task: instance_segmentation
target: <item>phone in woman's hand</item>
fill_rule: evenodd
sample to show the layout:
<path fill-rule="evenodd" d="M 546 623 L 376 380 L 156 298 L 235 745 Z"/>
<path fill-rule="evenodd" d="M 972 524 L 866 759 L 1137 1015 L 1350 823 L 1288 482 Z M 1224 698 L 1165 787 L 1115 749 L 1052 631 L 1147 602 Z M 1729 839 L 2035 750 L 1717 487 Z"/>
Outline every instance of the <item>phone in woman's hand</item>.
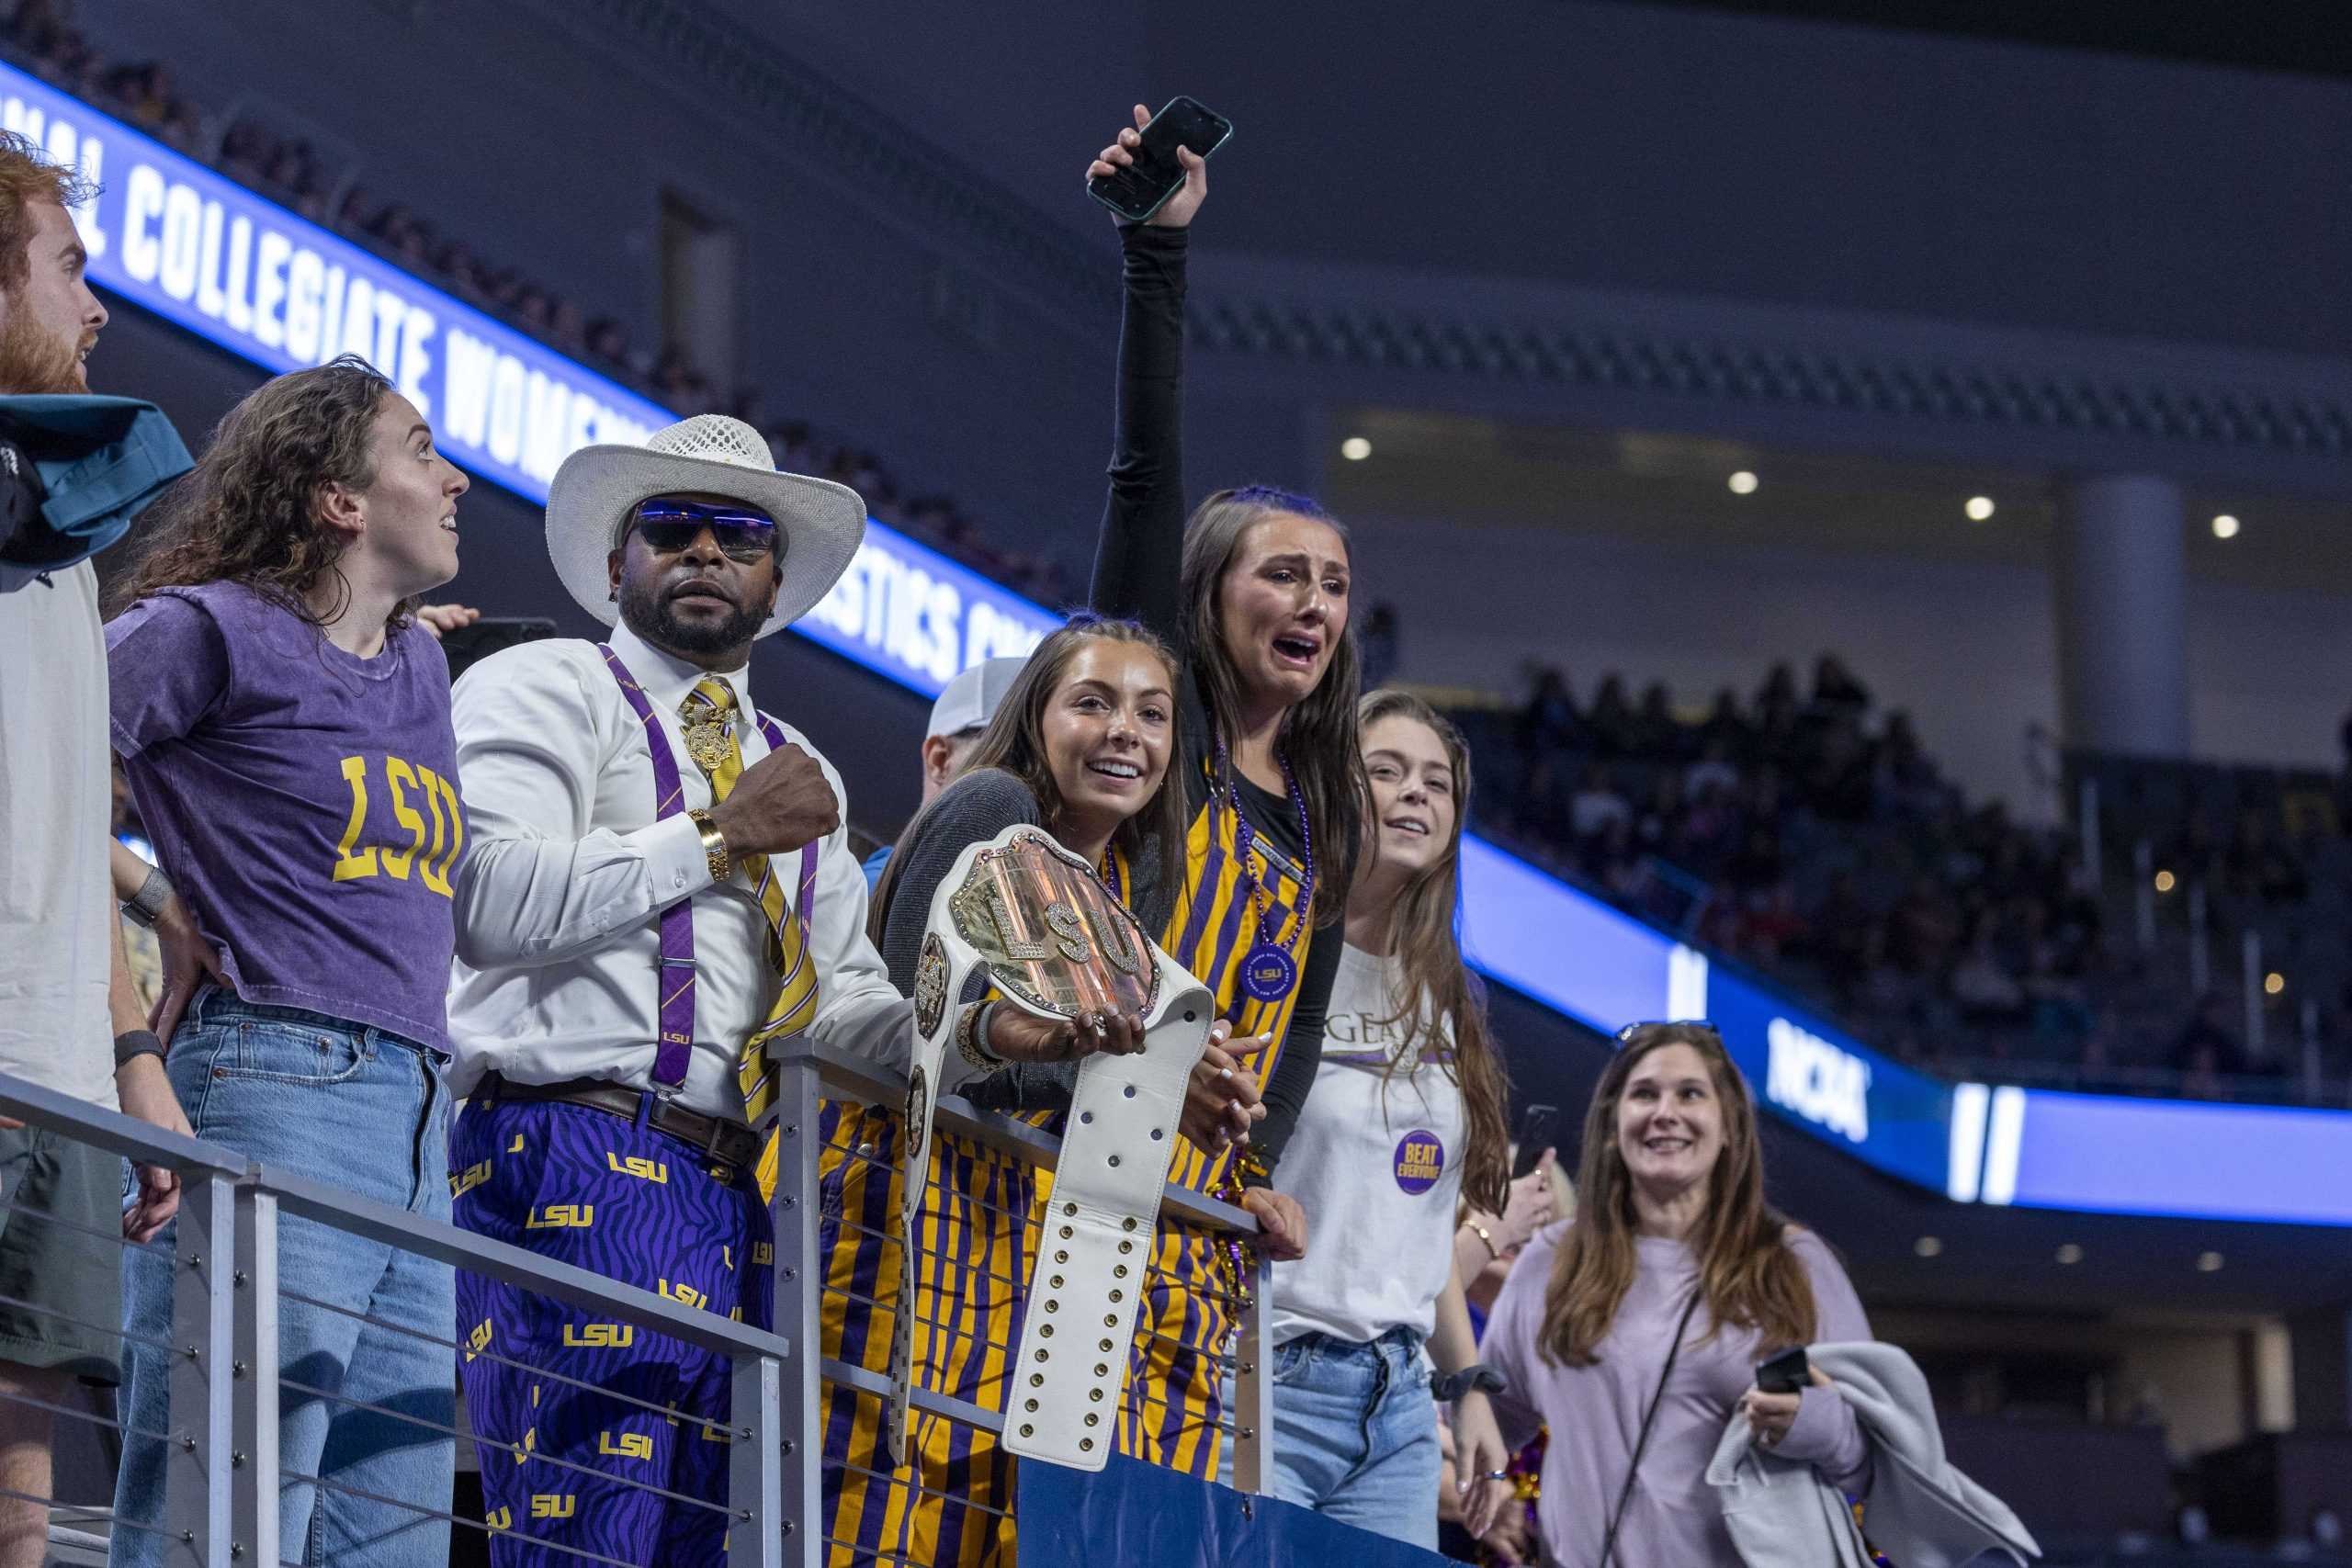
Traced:
<path fill-rule="evenodd" d="M 1523 1178 L 1534 1169 L 1536 1162 L 1546 1149 L 1554 1146 L 1559 1110 L 1555 1105 L 1538 1103 L 1526 1106 L 1520 1127 L 1511 1174 L 1513 1179 Z"/>
<path fill-rule="evenodd" d="M 1810 1382 L 1809 1359 L 1804 1348 L 1798 1345 L 1758 1364 L 1756 1370 L 1756 1386 L 1762 1393 L 1780 1394 L 1801 1393 Z"/>
<path fill-rule="evenodd" d="M 1205 160 L 1232 134 L 1232 123 L 1190 96 L 1180 95 L 1164 107 L 1141 130 L 1133 163 L 1114 175 L 1090 179 L 1089 193 L 1124 220 L 1139 224 L 1148 220 L 1184 183 L 1185 172 L 1176 150 L 1181 145 Z"/>

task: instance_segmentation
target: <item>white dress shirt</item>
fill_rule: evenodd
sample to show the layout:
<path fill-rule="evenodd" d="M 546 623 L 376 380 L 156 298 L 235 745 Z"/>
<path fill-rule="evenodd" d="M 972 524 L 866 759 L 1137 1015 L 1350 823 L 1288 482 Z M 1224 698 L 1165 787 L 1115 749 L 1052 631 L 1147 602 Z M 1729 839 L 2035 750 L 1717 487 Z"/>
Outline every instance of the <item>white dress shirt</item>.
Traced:
<path fill-rule="evenodd" d="M 589 1077 L 649 1089 L 655 1054 L 660 911 L 682 898 L 692 899 L 697 972 L 694 1044 L 679 1103 L 708 1115 L 743 1119 L 735 1070 L 742 1043 L 767 1019 L 779 982 L 767 955 L 768 920 L 739 868 L 725 885 L 713 885 L 697 829 L 683 810 L 711 805 L 708 781 L 684 748 L 677 709 L 706 671 L 655 649 L 621 626 L 608 642 L 642 689 L 673 750 L 684 791 L 680 815 L 656 821 L 653 773 L 644 728 L 593 642 L 549 638 L 502 651 L 474 665 L 454 686 L 452 710 L 470 840 L 456 885 L 457 942 L 449 1009 L 451 1090 L 465 1095 L 487 1070 L 526 1084 Z M 900 1071 L 909 1063 L 912 1013 L 866 936 L 867 889 L 842 828 L 822 840 L 808 935 L 819 983 L 813 1037 Z M 766 754 L 744 668 L 718 674 L 736 694 L 738 740 L 746 768 Z M 847 813 L 841 777 L 801 733 L 785 726 L 786 739 L 816 758 Z M 804 849 L 774 858 L 784 886 L 797 889 Z"/>

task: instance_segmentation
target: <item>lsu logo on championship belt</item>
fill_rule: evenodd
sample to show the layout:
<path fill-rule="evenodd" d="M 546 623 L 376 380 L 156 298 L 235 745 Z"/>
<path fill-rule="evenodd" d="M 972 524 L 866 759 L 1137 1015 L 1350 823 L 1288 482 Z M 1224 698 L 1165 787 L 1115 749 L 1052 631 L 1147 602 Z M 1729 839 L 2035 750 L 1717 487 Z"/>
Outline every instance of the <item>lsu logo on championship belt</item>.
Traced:
<path fill-rule="evenodd" d="M 1158 995 L 1159 972 L 1148 957 L 1153 946 L 1126 906 L 1114 899 L 1089 864 L 1035 829 L 1016 829 L 1011 840 L 979 850 L 968 873 L 946 900 L 953 931 L 979 956 L 998 987 L 1035 1012 L 1071 1019 L 1091 1010 L 1146 1014 Z"/>
<path fill-rule="evenodd" d="M 1092 1471 L 1105 1464 L 1146 1267 L 1190 1072 L 1200 1057 L 1215 1011 L 1207 990 L 1161 952 L 1087 863 L 1035 827 L 1019 824 L 965 852 L 935 894 L 915 980 L 916 1032 L 902 1157 L 900 1241 L 917 1236 L 916 1213 L 927 1186 L 932 1113 L 940 1096 L 956 1092 L 948 1049 L 969 983 L 982 972 L 1007 1005 L 1061 1021 L 1104 1010 L 1145 1018 L 1144 1049 L 1127 1056 L 1089 1055 L 1081 1061 L 1042 1247 L 1032 1280 L 1017 1364 L 1025 1372 L 1009 1397 L 1003 1440 L 1007 1450 Z M 896 1464 L 908 1461 L 915 1268 L 903 1269 L 893 1335 L 889 1449 Z M 1081 1344 L 1053 1339 L 1055 1324 L 1100 1324 Z"/>

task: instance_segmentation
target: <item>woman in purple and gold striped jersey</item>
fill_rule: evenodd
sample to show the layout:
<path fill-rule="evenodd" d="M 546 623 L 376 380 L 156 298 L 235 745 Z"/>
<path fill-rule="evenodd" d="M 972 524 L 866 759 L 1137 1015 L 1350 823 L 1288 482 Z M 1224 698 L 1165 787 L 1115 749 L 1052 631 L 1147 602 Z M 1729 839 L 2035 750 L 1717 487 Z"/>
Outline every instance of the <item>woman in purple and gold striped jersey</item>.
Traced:
<path fill-rule="evenodd" d="M 1166 646 L 1140 626 L 1082 615 L 1045 638 L 1016 679 L 959 776 L 906 828 L 876 888 L 869 931 L 899 988 L 911 991 L 935 894 L 964 850 L 1021 822 L 1037 825 L 1097 868 L 1106 886 L 1153 932 L 1166 923 L 1178 877 L 1186 809 L 1176 698 L 1181 671 Z M 1018 1159 L 942 1129 L 933 1141 L 926 1190 L 910 1250 L 918 1269 L 912 1330 L 913 1377 L 922 1387 L 993 1410 L 1002 1410 L 1029 1270 L 1034 1170 Z M 893 1475 L 880 1450 L 880 1399 L 829 1383 L 824 1393 L 824 1494 L 831 1562 L 898 1561 L 973 1568 L 1013 1562 L 1012 1465 L 990 1434 L 942 1419 L 914 1417 L 912 1475 Z M 889 1228 L 899 1207 L 901 1120 L 896 1109 L 829 1102 L 822 1114 L 820 1247 L 828 1268 L 822 1302 L 824 1353 L 886 1371 L 902 1253 Z M 964 1091 L 977 1104 L 1041 1122 L 1069 1105 L 1078 1063 L 1008 1066 Z M 1243 1132 L 1261 1112 L 1245 1074 L 1225 1080 L 1196 1074 L 1181 1128 L 1189 1141 L 1215 1146 L 1220 1127 Z M 988 994 L 977 976 L 962 1003 Z"/>
<path fill-rule="evenodd" d="M 1307 1237 L 1299 1205 L 1270 1186 L 1271 1174 L 1317 1072 L 1325 1010 L 1342 943 L 1337 930 L 1369 794 L 1358 745 L 1356 650 L 1349 632 L 1351 552 L 1341 527 L 1307 498 L 1264 487 L 1217 491 L 1186 519 L 1182 487 L 1181 395 L 1187 227 L 1206 196 L 1205 163 L 1184 151 L 1185 184 L 1145 225 L 1122 225 L 1125 284 L 1114 457 L 1091 599 L 1097 613 L 1137 618 L 1174 644 L 1186 667 L 1179 695 L 1181 725 L 1195 761 L 1183 773 L 1188 815 L 1183 867 L 1159 944 L 1211 989 L 1235 1037 L 1271 1036 L 1275 1042 L 1263 1099 L 1268 1113 L 1242 1145 L 1213 1154 L 1180 1148 L 1170 1179 L 1233 1196 L 1260 1221 L 1261 1247 L 1277 1259 L 1300 1257 Z M 1233 1336 L 1242 1280 L 1208 1235 L 1162 1226 L 1119 1428 L 1122 1451 L 1206 1478 L 1217 1473 L 1220 1361 Z M 1090 178 L 1131 164 L 1138 131 L 1127 129 L 1089 165 Z M 1213 1049 L 1201 1071 L 1242 1070 Z"/>

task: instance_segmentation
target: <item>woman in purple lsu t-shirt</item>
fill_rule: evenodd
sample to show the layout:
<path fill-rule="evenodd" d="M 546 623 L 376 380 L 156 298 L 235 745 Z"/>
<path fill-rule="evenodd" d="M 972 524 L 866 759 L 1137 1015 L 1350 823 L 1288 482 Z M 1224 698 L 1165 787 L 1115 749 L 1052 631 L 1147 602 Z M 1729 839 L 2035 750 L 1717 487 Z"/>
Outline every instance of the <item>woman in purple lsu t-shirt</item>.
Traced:
<path fill-rule="evenodd" d="M 219 982 L 164 1003 L 187 1007 L 170 1040 L 165 1069 L 198 1135 L 419 1214 L 447 1219 L 445 994 L 453 946 L 450 876 L 464 838 L 444 654 L 413 616 L 414 598 L 457 572 L 456 505 L 469 480 L 436 450 L 426 421 L 365 362 L 347 358 L 270 380 L 226 416 L 196 471 L 158 503 L 164 536 L 122 592 L 130 606 L 107 626 L 112 738 L 161 861 L 213 951 Z M 447 1564 L 447 1525 L 417 1510 L 447 1508 L 452 1475 L 450 1352 L 379 1324 L 447 1334 L 453 1321 L 453 1276 L 444 1265 L 290 1217 L 279 1226 L 280 1360 L 289 1379 L 335 1397 L 281 1390 L 280 1461 L 287 1472 L 321 1478 L 281 1493 L 281 1557 L 304 1563 Z M 164 1504 L 163 1442 L 138 1435 L 173 1431 L 165 1357 L 128 1344 L 118 1519 L 160 1524 Z M 172 1320 L 168 1252 L 128 1255 L 126 1333 L 161 1343 Z M 116 1564 L 160 1562 L 165 1537 L 125 1527 L 113 1542 Z M 422 1416 L 435 1427 L 382 1419 L 370 1406 Z"/>

